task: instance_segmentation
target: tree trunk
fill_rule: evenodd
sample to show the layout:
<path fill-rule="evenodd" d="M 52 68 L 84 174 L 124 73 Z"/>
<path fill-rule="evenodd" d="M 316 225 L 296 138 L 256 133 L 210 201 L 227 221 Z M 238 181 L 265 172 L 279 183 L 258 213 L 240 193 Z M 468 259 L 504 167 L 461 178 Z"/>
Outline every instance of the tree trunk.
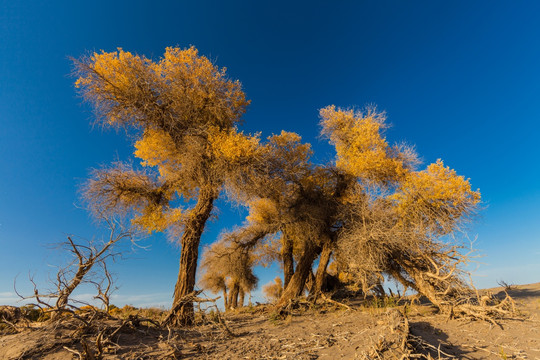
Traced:
<path fill-rule="evenodd" d="M 284 283 L 283 288 L 287 287 L 294 273 L 293 247 L 293 243 L 291 239 L 283 232 L 282 256 L 283 267 L 284 275 Z"/>
<path fill-rule="evenodd" d="M 173 308 L 184 297 L 193 292 L 195 284 L 198 255 L 199 242 L 207 221 L 213 208 L 213 203 L 217 197 L 216 190 L 211 188 L 203 188 L 199 190 L 198 200 L 194 208 L 190 212 L 190 216 L 186 221 L 184 230 L 181 240 L 181 253 L 179 273 L 174 293 Z M 192 325 L 194 318 L 193 302 L 187 302 L 177 310 L 172 319 L 171 325 L 176 326 Z"/>
<path fill-rule="evenodd" d="M 238 283 L 234 283 L 234 284 L 231 289 L 229 296 L 229 305 L 230 309 L 234 309 L 237 308 L 238 304 L 238 297 L 240 289 Z"/>
<path fill-rule="evenodd" d="M 308 274 L 304 288 L 311 294 L 313 291 L 315 284 L 315 276 L 314 276 L 312 271 L 311 270 Z"/>
<path fill-rule="evenodd" d="M 222 290 L 223 291 L 224 307 L 226 311 L 228 309 L 228 305 L 227 290 L 226 286 L 224 286 Z"/>
<path fill-rule="evenodd" d="M 277 304 L 278 307 L 285 306 L 291 300 L 301 295 L 305 285 L 308 276 L 311 271 L 314 260 L 316 259 L 321 250 L 320 246 L 316 246 L 308 243 L 305 246 L 304 252 L 298 261 L 294 275 L 292 276 L 288 285 L 285 289 L 280 299 Z"/>
<path fill-rule="evenodd" d="M 323 246 L 323 248 L 320 256 L 319 263 L 315 277 L 315 282 L 313 287 L 311 290 L 311 294 L 320 293 L 322 290 L 324 281 L 325 281 L 326 270 L 333 250 L 331 244 L 327 241 Z"/>
<path fill-rule="evenodd" d="M 245 294 L 244 290 L 241 288 L 240 287 L 239 294 L 239 298 L 237 306 L 239 307 L 243 307 L 244 306 Z"/>
<path fill-rule="evenodd" d="M 54 320 L 62 316 L 62 312 L 68 304 L 69 298 L 74 290 L 78 287 L 83 280 L 84 276 L 90 271 L 92 267 L 95 263 L 95 258 L 91 258 L 85 263 L 80 263 L 77 271 L 73 278 L 69 282 L 66 286 L 62 288 L 58 295 L 58 298 L 55 305 L 55 309 L 58 310 L 52 314 L 51 318 Z M 75 245 L 73 249 L 76 249 Z M 61 285 L 59 282 L 59 286 Z"/>

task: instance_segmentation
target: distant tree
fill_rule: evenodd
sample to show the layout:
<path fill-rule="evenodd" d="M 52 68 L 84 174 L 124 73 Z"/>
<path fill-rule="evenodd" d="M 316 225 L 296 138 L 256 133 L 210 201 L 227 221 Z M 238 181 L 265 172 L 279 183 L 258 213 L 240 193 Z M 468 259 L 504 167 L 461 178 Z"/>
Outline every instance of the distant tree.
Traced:
<path fill-rule="evenodd" d="M 217 261 L 219 258 L 213 256 L 215 253 L 211 253 L 207 250 L 203 255 L 201 266 L 204 271 L 200 280 L 200 286 L 205 289 L 207 289 L 214 293 L 222 292 L 223 296 L 225 310 L 229 308 L 228 297 L 227 274 L 220 265 L 221 261 Z M 221 254 L 221 251 L 216 252 Z"/>
<path fill-rule="evenodd" d="M 276 277 L 274 280 L 264 285 L 262 289 L 264 295 L 269 301 L 273 303 L 280 299 L 281 296 L 283 291 L 283 283 L 280 277 Z"/>
<path fill-rule="evenodd" d="M 254 250 L 256 246 L 261 244 L 260 240 L 267 234 L 260 229 L 255 227 L 245 227 L 245 228 L 223 234 L 220 240 L 207 248 L 203 256 L 202 266 L 204 273 L 201 280 L 201 285 L 206 288 L 215 293 L 223 291 L 225 309 L 234 308 L 239 306 L 243 306 L 245 294 L 250 292 L 258 285 L 258 279 L 253 272 L 253 268 L 261 259 Z M 231 289 L 230 290 L 227 296 L 227 289 Z"/>
<path fill-rule="evenodd" d="M 98 119 L 103 125 L 134 130 L 135 141 L 135 156 L 141 159 L 144 170 L 138 170 L 125 163 L 115 163 L 111 167 L 95 170 L 85 189 L 85 196 L 97 211 L 122 212 L 133 216 L 132 223 L 150 232 L 169 230 L 173 238 L 179 238 L 181 254 L 178 278 L 174 291 L 173 309 L 178 309 L 172 320 L 173 325 L 191 324 L 193 320 L 193 305 L 189 301 L 180 307 L 174 306 L 194 290 L 200 238 L 228 171 L 242 165 L 243 161 L 257 146 L 258 139 L 237 132 L 236 127 L 248 104 L 240 83 L 227 78 L 225 70 L 217 67 L 191 47 L 187 49 L 167 48 L 162 59 L 156 61 L 124 51 L 95 53 L 88 57 L 74 61 L 78 78 L 75 84 L 85 99 L 94 106 Z"/>

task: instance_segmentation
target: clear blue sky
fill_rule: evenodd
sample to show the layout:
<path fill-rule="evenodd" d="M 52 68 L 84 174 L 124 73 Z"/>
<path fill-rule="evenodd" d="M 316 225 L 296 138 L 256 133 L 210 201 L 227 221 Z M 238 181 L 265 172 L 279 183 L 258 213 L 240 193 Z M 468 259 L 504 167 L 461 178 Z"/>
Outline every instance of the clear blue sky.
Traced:
<path fill-rule="evenodd" d="M 89 237 L 98 232 L 87 213 L 79 208 L 77 190 L 92 168 L 131 156 L 131 146 L 122 133 L 91 128 L 93 117 L 88 106 L 82 105 L 74 90 L 69 56 L 78 57 L 93 50 L 111 51 L 119 47 L 158 59 L 166 46 L 194 46 L 242 82 L 252 103 L 245 117 L 245 130 L 271 135 L 284 129 L 298 132 L 314 146 L 320 160 L 328 160 L 330 148 L 318 138 L 318 109 L 332 103 L 344 107 L 374 104 L 387 111 L 392 127 L 388 134 L 389 140 L 413 143 L 427 164 L 440 158 L 481 189 L 486 208 L 471 234 L 484 257 L 475 277 L 479 287 L 494 286 L 497 280 L 518 283 L 539 282 L 540 276 L 540 151 L 537 143 L 540 112 L 540 3 L 529 1 L 498 2 L 370 1 L 152 1 L 63 1 L 0 1 L 0 304 L 13 302 L 12 280 L 18 275 L 18 287 L 28 292 L 27 278 L 29 272 L 44 281 L 60 257 L 46 245 L 63 240 L 67 232 Z M 165 241 L 161 235 L 144 241 L 151 249 L 138 251 L 114 266 L 120 287 L 114 302 L 139 305 L 170 304 L 178 269 L 179 249 Z M 221 201 L 219 215 L 204 236 L 203 243 L 212 242 L 221 230 L 241 220 Z M 260 273 L 262 285 L 276 275 Z"/>

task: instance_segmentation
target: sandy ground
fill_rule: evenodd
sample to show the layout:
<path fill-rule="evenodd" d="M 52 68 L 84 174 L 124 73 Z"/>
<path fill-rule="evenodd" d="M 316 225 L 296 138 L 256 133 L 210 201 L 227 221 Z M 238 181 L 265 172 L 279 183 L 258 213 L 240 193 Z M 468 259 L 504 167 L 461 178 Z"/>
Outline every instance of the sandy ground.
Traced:
<path fill-rule="evenodd" d="M 227 314 L 225 322 L 234 336 L 229 335 L 217 322 L 178 331 L 138 325 L 128 324 L 113 337 L 113 343 L 105 347 L 103 359 L 339 359 L 386 359 L 413 358 L 504 359 L 540 359 L 540 283 L 514 287 L 509 293 L 517 303 L 518 314 L 511 319 L 503 319 L 498 327 L 487 322 L 464 320 L 450 320 L 439 314 L 429 305 L 420 305 L 407 308 L 363 308 L 351 302 L 351 310 L 342 307 L 326 306 L 303 310 L 297 310 L 284 317 L 278 317 L 268 308 L 258 307 Z M 47 324 L 26 329 L 19 333 L 0 337 L 0 359 L 79 359 L 76 351 L 83 353 L 83 343 L 73 340 L 78 337 L 89 344 L 89 348 L 95 348 L 95 335 L 100 329 L 81 335 L 79 323 L 57 325 Z M 118 327 L 118 322 L 105 320 L 98 325 L 102 329 Z M 489 290 L 496 294 L 503 290 L 499 288 Z"/>

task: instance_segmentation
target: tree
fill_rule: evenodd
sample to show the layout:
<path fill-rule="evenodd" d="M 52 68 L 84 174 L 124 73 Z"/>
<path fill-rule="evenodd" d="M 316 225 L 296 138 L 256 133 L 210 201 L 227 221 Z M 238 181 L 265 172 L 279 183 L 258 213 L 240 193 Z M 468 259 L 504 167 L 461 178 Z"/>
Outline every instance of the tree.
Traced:
<path fill-rule="evenodd" d="M 318 183 L 325 178 L 324 169 L 315 167 L 309 160 L 312 153 L 310 145 L 301 142 L 301 137 L 297 134 L 283 131 L 281 134 L 270 136 L 267 142 L 259 146 L 258 155 L 255 159 L 254 166 L 242 169 L 249 171 L 241 176 L 231 177 L 234 181 L 227 183 L 228 187 L 235 196 L 237 201 L 248 205 L 250 213 L 247 226 L 254 224 L 260 228 L 264 228 L 267 234 L 280 234 L 281 246 L 280 254 L 286 287 L 293 283 L 290 293 L 296 296 L 302 291 L 306 277 L 317 254 L 316 248 L 311 245 L 319 237 L 325 211 L 322 200 L 324 196 Z M 294 256 L 295 251 L 304 261 L 298 261 L 297 271 L 294 270 Z"/>
<path fill-rule="evenodd" d="M 103 302 L 106 311 L 109 311 L 109 300 L 111 293 L 112 277 L 107 268 L 106 262 L 119 254 L 112 251 L 118 243 L 127 240 L 134 242 L 136 235 L 132 229 L 127 228 L 121 223 L 112 218 L 104 216 L 100 220 L 107 225 L 109 232 L 108 238 L 101 241 L 74 241 L 72 236 L 68 236 L 66 241 L 60 244 L 62 249 L 70 253 L 72 258 L 71 262 L 66 266 L 59 268 L 53 281 L 54 286 L 56 289 L 48 293 L 40 293 L 35 282 L 31 279 L 34 286 L 34 295 L 20 298 L 27 299 L 33 299 L 37 302 L 36 306 L 41 308 L 45 307 L 45 313 L 50 312 L 52 321 L 58 319 L 65 313 L 73 313 L 73 309 L 79 309 L 73 303 L 78 303 L 70 298 L 73 293 L 81 284 L 92 284 L 96 289 L 98 293 L 94 298 Z M 101 281 L 96 267 L 101 269 L 103 273 Z M 51 299 L 54 305 L 50 305 Z"/>
<path fill-rule="evenodd" d="M 258 279 L 253 272 L 253 267 L 262 260 L 263 256 L 257 256 L 255 247 L 262 244 L 261 240 L 266 236 L 266 232 L 261 228 L 254 226 L 247 226 L 243 228 L 223 234 L 220 240 L 207 248 L 203 256 L 202 267 L 205 271 L 201 280 L 201 285 L 215 293 L 223 291 L 225 309 L 232 309 L 243 305 L 244 294 L 252 291 L 257 285 Z M 227 291 L 228 287 L 230 291 L 227 297 Z"/>
<path fill-rule="evenodd" d="M 193 306 L 190 301 L 179 307 L 174 306 L 184 297 L 192 293 L 194 289 L 200 239 L 226 176 L 227 171 L 241 165 L 244 157 L 249 155 L 257 146 L 258 139 L 238 132 L 236 128 L 248 104 L 240 83 L 229 79 L 224 69 L 220 69 L 191 47 L 187 49 L 167 48 L 163 57 L 158 61 L 124 51 L 95 53 L 90 56 L 74 61 L 78 78 L 75 84 L 84 98 L 93 105 L 99 121 L 104 125 L 133 131 L 136 138 L 135 153 L 144 169 L 135 169 L 130 164 L 119 163 L 95 171 L 85 188 L 85 196 L 96 210 L 131 214 L 133 224 L 150 232 L 168 230 L 173 237 L 180 239 L 181 253 L 178 278 L 174 292 L 173 309 L 178 309 L 172 321 L 173 325 L 187 325 L 193 322 Z"/>
<path fill-rule="evenodd" d="M 267 234 L 275 234 L 280 241 L 280 256 L 284 273 L 284 290 L 281 302 L 285 302 L 301 294 L 314 262 L 322 251 L 324 255 L 317 276 L 319 287 L 330 257 L 334 236 L 332 226 L 336 222 L 335 215 L 339 204 L 336 200 L 343 189 L 343 183 L 348 178 L 332 166 L 316 166 L 310 160 L 312 152 L 309 144 L 302 143 L 301 138 L 298 134 L 283 131 L 278 135 L 270 136 L 267 142 L 259 146 L 258 154 L 252 167 L 241 169 L 249 171 L 241 176 L 231 177 L 235 181 L 231 181 L 226 185 L 239 202 L 249 206 L 248 226 L 264 227 Z M 297 266 L 294 270 L 295 257 Z"/>
<path fill-rule="evenodd" d="M 338 109 L 332 106 L 321 110 L 323 132 L 336 148 L 336 167 L 356 179 L 346 190 L 340 216 L 340 227 L 337 233 L 338 256 L 358 278 L 365 292 L 379 286 L 384 273 L 426 296 L 438 307 L 453 306 L 451 298 L 468 287 L 463 283 L 461 266 L 468 261 L 468 254 L 462 252 L 462 246 L 451 240 L 474 215 L 480 200 L 480 192 L 472 190 L 469 180 L 457 174 L 440 160 L 427 166 L 424 170 L 415 170 L 418 163 L 414 150 L 405 146 L 390 147 L 382 134 L 385 127 L 385 115 L 370 108 L 364 113 Z"/>
<path fill-rule="evenodd" d="M 264 295 L 269 301 L 273 303 L 280 299 L 281 296 L 283 291 L 283 283 L 280 277 L 278 276 L 272 281 L 263 286 L 262 290 Z"/>

